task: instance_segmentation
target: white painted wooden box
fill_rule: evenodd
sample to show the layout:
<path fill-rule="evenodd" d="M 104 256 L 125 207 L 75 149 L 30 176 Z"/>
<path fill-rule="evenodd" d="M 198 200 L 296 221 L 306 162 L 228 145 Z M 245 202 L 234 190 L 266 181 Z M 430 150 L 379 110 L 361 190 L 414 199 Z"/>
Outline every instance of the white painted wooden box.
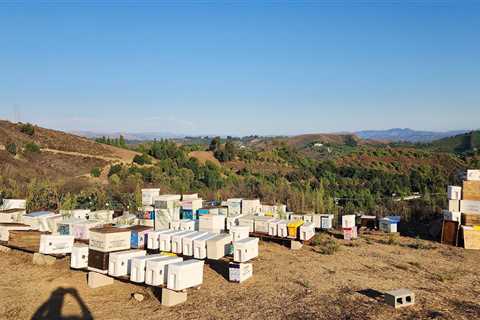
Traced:
<path fill-rule="evenodd" d="M 280 237 L 284 238 L 288 237 L 288 225 L 289 221 L 287 220 L 280 220 L 277 225 L 277 236 Z"/>
<path fill-rule="evenodd" d="M 172 236 L 171 245 L 171 252 L 174 253 L 181 254 L 183 250 L 183 241 L 184 237 L 191 235 L 193 235 L 197 233 L 196 231 L 190 231 L 186 230 L 181 233 Z"/>
<path fill-rule="evenodd" d="M 311 214 L 304 214 L 302 218 L 304 222 L 313 222 L 313 215 Z"/>
<path fill-rule="evenodd" d="M 207 258 L 212 260 L 216 260 L 220 259 L 229 253 L 229 248 L 232 241 L 232 238 L 230 234 L 220 234 L 215 237 L 208 240 L 207 241 L 206 246 L 207 244 Z"/>
<path fill-rule="evenodd" d="M 186 231 L 174 230 L 169 231 L 164 233 L 161 233 L 159 239 L 159 250 L 162 251 L 171 251 L 171 241 L 173 236 L 182 233 Z"/>
<path fill-rule="evenodd" d="M 238 220 L 238 225 L 241 226 L 248 226 L 249 228 L 249 232 L 254 232 L 254 220 L 255 216 L 251 215 L 247 215 L 240 217 Z"/>
<path fill-rule="evenodd" d="M 393 233 L 397 232 L 397 222 L 392 220 L 388 218 L 383 218 L 379 220 L 379 229 L 384 232 L 389 233 Z"/>
<path fill-rule="evenodd" d="M 72 248 L 71 256 L 70 261 L 70 267 L 74 269 L 84 269 L 88 268 L 88 256 L 89 248 L 87 244 L 77 243 L 75 243 Z"/>
<path fill-rule="evenodd" d="M 449 200 L 461 200 L 462 198 L 462 187 L 458 186 L 448 186 L 448 190 L 447 191 Z"/>
<path fill-rule="evenodd" d="M 448 200 L 448 210 L 451 211 L 460 212 L 460 200 Z"/>
<path fill-rule="evenodd" d="M 171 221 L 170 224 L 170 229 L 175 230 L 180 230 L 180 220 L 174 220 L 176 221 Z"/>
<path fill-rule="evenodd" d="M 271 236 L 277 236 L 278 232 L 278 225 L 281 220 L 277 219 L 273 220 L 268 223 L 268 234 Z"/>
<path fill-rule="evenodd" d="M 204 215 L 199 216 L 199 231 L 212 232 L 216 232 L 220 233 L 221 231 L 225 230 L 225 216 L 219 215 L 206 214 Z"/>
<path fill-rule="evenodd" d="M 180 221 L 180 230 L 184 231 L 182 230 L 195 231 L 197 228 L 198 230 L 198 222 L 197 220 L 183 219 L 181 220 Z"/>
<path fill-rule="evenodd" d="M 300 227 L 300 240 L 305 240 L 303 241 L 309 240 L 315 236 L 315 226 L 313 222 L 306 222 L 301 226 Z"/>
<path fill-rule="evenodd" d="M 180 262 L 167 265 L 167 289 L 178 291 L 193 287 L 200 286 L 203 282 L 203 277 L 204 261 L 192 259 L 187 261 Z"/>
<path fill-rule="evenodd" d="M 182 239 L 182 252 L 183 256 L 193 256 L 194 252 L 194 250 L 193 241 L 202 237 L 208 234 L 207 232 L 196 232 L 186 236 Z"/>
<path fill-rule="evenodd" d="M 131 235 L 131 231 L 127 229 L 119 228 L 105 227 L 107 228 L 96 228 L 90 229 L 89 236 L 89 245 L 90 249 L 102 252 L 108 252 L 125 250 L 130 249 Z"/>
<path fill-rule="evenodd" d="M 465 213 L 480 213 L 480 201 L 470 200 L 461 200 L 460 203 L 460 212 Z"/>
<path fill-rule="evenodd" d="M 236 216 L 227 216 L 226 221 L 226 230 L 230 230 L 231 227 L 234 226 L 238 225 L 238 222 L 239 218 L 243 217 L 243 215 L 240 215 Z"/>
<path fill-rule="evenodd" d="M 64 235 L 43 235 L 43 233 L 40 237 L 40 241 L 39 252 L 43 254 L 62 254 L 71 253 L 73 248 L 74 240 L 74 236 Z"/>
<path fill-rule="evenodd" d="M 32 227 L 28 225 L 16 223 L 1 223 L 0 226 L 0 241 L 8 241 L 9 239 L 9 231 L 18 230 L 20 231 L 25 230 L 32 230 Z"/>
<path fill-rule="evenodd" d="M 467 170 L 466 179 L 466 180 L 473 181 L 480 181 L 480 170 Z"/>
<path fill-rule="evenodd" d="M 136 257 L 146 256 L 146 250 L 138 250 L 130 250 L 117 252 L 113 252 L 109 254 L 109 263 L 108 274 L 112 276 L 116 276 L 116 277 L 129 275 L 131 271 L 131 260 Z"/>
<path fill-rule="evenodd" d="M 231 234 L 233 242 L 241 240 L 249 237 L 249 227 L 247 226 L 233 226 L 229 231 L 230 235 Z"/>
<path fill-rule="evenodd" d="M 353 228 L 356 224 L 356 216 L 354 215 L 343 215 L 342 218 L 342 228 Z"/>
<path fill-rule="evenodd" d="M 132 282 L 141 283 L 145 282 L 146 266 L 146 262 L 149 260 L 157 259 L 164 256 L 160 254 L 156 254 L 152 255 L 149 255 L 137 257 L 133 257 L 131 260 L 131 266 L 130 279 Z"/>
<path fill-rule="evenodd" d="M 145 284 L 155 286 L 160 286 L 166 284 L 167 280 L 167 267 L 169 264 L 182 262 L 184 258 L 178 257 L 165 256 L 157 259 L 149 260 L 146 263 L 146 269 Z"/>
<path fill-rule="evenodd" d="M 275 220 L 275 219 L 271 217 L 261 216 L 257 216 L 255 217 L 254 218 L 254 232 L 268 234 L 269 228 L 269 224 L 270 222 Z"/>
<path fill-rule="evenodd" d="M 229 265 L 229 281 L 241 283 L 250 278 L 253 276 L 253 265 L 250 263 L 236 263 L 230 262 Z"/>
<path fill-rule="evenodd" d="M 147 248 L 149 249 L 158 250 L 160 246 L 160 234 L 168 232 L 173 230 L 167 229 L 163 229 L 165 230 L 155 230 L 148 233 L 147 238 Z"/>
<path fill-rule="evenodd" d="M 75 238 L 76 239 L 85 240 L 89 240 L 90 233 L 90 229 L 101 227 L 104 226 L 102 222 L 90 220 L 86 220 L 81 223 L 74 224 L 73 227 L 73 234 Z"/>
<path fill-rule="evenodd" d="M 444 220 L 451 221 L 456 221 L 460 223 L 461 223 L 461 214 L 460 212 L 450 211 L 444 210 L 443 212 Z"/>
<path fill-rule="evenodd" d="M 195 259 L 203 259 L 207 258 L 207 241 L 217 236 L 216 234 L 208 233 L 207 234 L 199 238 L 193 240 L 193 255 Z"/>
<path fill-rule="evenodd" d="M 259 239 L 257 238 L 250 237 L 233 243 L 234 257 L 234 261 L 239 263 L 246 262 L 257 257 L 259 251 L 258 249 Z"/>

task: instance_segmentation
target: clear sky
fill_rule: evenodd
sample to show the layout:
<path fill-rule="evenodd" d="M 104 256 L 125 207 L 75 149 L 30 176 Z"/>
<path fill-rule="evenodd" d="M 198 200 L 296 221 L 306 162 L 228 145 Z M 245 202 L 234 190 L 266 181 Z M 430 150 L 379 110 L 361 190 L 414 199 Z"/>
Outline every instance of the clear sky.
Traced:
<path fill-rule="evenodd" d="M 310 132 L 331 132 L 398 127 L 432 130 L 468 129 L 480 127 L 480 1 L 342 1 L 212 2 L 87 1 L 0 2 L 0 118 L 33 122 L 47 127 L 66 130 L 150 132 L 155 131 L 188 134 L 290 134 Z"/>

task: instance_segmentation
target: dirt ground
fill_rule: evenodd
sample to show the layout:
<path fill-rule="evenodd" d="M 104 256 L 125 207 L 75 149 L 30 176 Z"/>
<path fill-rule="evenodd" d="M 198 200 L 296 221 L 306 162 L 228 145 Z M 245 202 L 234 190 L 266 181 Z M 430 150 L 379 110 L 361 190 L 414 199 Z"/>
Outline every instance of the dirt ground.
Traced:
<path fill-rule="evenodd" d="M 118 281 L 108 287 L 88 289 L 85 272 L 69 270 L 69 259 L 59 260 L 53 267 L 36 266 L 31 263 L 32 255 L 15 251 L 0 254 L 0 319 L 135 319 L 407 319 L 480 319 L 480 251 L 470 251 L 406 237 L 394 238 L 378 233 L 365 235 L 351 243 L 335 240 L 339 247 L 333 254 L 325 254 L 325 246 L 304 246 L 300 251 L 292 251 L 278 244 L 260 242 L 260 257 L 253 262 L 255 276 L 242 284 L 229 283 L 225 277 L 225 268 L 220 264 L 205 267 L 204 284 L 199 290 L 188 291 L 188 300 L 185 304 L 170 308 L 160 306 L 157 292 L 151 288 Z M 397 288 L 408 288 L 414 291 L 416 298 L 415 306 L 396 310 L 383 303 L 382 292 Z M 142 303 L 130 298 L 136 292 L 144 293 L 147 297 Z M 84 304 L 84 315 L 81 308 Z"/>

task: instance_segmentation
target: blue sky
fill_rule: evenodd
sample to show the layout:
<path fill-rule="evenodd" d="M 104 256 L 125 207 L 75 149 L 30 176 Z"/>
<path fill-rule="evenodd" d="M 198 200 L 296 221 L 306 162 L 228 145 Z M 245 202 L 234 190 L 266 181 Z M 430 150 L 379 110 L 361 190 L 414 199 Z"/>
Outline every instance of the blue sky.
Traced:
<path fill-rule="evenodd" d="M 43 2 L 0 2 L 0 118 L 33 122 L 47 127 L 66 130 L 150 132 L 155 131 L 189 134 L 291 134 L 311 132 L 331 132 L 398 127 L 431 130 L 480 128 L 480 1 L 432 1 L 388 2 L 384 1 L 236 2 L 196 2 L 104 1 Z"/>

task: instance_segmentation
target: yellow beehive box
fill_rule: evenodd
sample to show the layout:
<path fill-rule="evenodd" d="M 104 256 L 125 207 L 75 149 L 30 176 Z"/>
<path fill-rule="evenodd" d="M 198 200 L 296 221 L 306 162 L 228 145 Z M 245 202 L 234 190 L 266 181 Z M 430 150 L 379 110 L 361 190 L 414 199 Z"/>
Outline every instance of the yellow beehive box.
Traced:
<path fill-rule="evenodd" d="M 178 256 L 174 253 L 168 252 L 161 252 L 160 255 L 163 256 L 168 256 L 175 257 Z"/>
<path fill-rule="evenodd" d="M 480 225 L 475 225 L 477 226 L 473 226 L 473 230 L 480 231 Z"/>
<path fill-rule="evenodd" d="M 288 232 L 288 237 L 292 238 L 296 238 L 298 233 L 299 227 L 303 225 L 305 221 L 301 220 L 292 220 L 294 221 L 290 221 L 287 226 Z"/>

